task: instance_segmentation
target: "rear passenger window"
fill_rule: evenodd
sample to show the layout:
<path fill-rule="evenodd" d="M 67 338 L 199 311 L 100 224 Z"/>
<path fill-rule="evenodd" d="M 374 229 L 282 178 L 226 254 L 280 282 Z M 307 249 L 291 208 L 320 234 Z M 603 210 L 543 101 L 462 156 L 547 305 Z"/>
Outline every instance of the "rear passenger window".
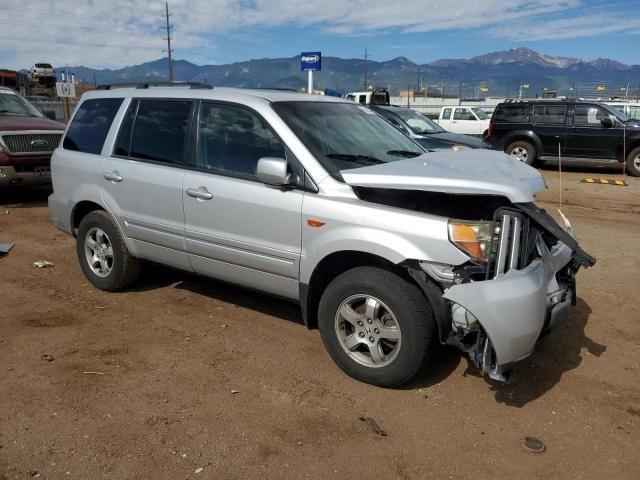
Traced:
<path fill-rule="evenodd" d="M 449 120 L 451 116 L 451 111 L 453 110 L 449 108 L 445 108 L 443 112 L 442 117 L 443 120 Z"/>
<path fill-rule="evenodd" d="M 93 154 L 100 154 L 105 140 L 111 126 L 113 120 L 123 100 L 122 98 L 105 98 L 101 99 L 93 99 L 82 102 L 73 118 L 63 141 L 63 149 Z"/>
<path fill-rule="evenodd" d="M 512 123 L 524 123 L 528 122 L 525 105 L 504 105 L 497 108 L 492 118 L 493 122 Z"/>
<path fill-rule="evenodd" d="M 136 158 L 162 162 L 179 164 L 184 162 L 184 153 L 192 101 L 178 100 L 141 99 L 139 103 L 137 114 L 133 123 L 133 131 L 131 137 L 130 156 Z"/>
<path fill-rule="evenodd" d="M 256 114 L 247 109 L 229 105 L 202 103 L 200 109 L 198 130 L 197 157 L 197 166 L 202 169 L 216 173 L 253 180 L 257 180 L 256 171 L 258 160 L 263 157 L 272 157 L 285 158 L 284 146 L 265 121 Z"/>
<path fill-rule="evenodd" d="M 534 105 L 534 119 L 537 124 L 543 124 L 564 125 L 567 113 L 567 105 Z"/>

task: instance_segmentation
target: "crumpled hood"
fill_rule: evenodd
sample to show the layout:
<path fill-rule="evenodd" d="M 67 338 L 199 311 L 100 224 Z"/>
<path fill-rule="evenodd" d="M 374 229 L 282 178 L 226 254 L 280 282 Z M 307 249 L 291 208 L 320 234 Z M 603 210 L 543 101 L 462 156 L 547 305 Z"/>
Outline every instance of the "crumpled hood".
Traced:
<path fill-rule="evenodd" d="M 353 186 L 466 194 L 500 195 L 506 197 L 513 203 L 532 202 L 534 193 L 545 188 L 544 178 L 537 170 L 501 152 L 477 149 L 457 152 L 440 151 L 427 153 L 415 158 L 408 159 L 376 165 L 340 171 L 346 183 Z"/>

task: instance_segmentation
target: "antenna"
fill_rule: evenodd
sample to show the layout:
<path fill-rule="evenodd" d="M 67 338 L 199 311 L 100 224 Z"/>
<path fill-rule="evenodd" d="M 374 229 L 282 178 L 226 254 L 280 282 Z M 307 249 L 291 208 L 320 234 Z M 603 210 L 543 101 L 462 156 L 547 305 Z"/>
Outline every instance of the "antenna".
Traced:
<path fill-rule="evenodd" d="M 173 82 L 174 78 L 172 55 L 173 50 L 171 47 L 171 39 L 172 41 L 171 32 L 172 28 L 173 30 L 173 25 L 170 25 L 169 18 L 171 15 L 168 8 L 168 2 L 165 2 L 165 15 L 164 15 L 166 23 L 166 38 L 162 38 L 167 41 L 168 65 L 168 80 Z"/>

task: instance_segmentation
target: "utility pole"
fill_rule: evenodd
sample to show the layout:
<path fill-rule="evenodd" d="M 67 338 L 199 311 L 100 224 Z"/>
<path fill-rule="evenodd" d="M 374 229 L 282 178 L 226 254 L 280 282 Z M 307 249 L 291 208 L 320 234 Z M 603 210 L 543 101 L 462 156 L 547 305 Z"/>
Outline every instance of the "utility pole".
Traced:
<path fill-rule="evenodd" d="M 169 22 L 170 13 L 168 7 L 168 2 L 165 2 L 165 8 L 166 34 L 168 59 L 168 80 L 173 82 L 174 78 L 172 55 L 171 41 L 172 39 L 171 34 L 171 30 L 173 27 Z"/>
<path fill-rule="evenodd" d="M 367 73 L 368 61 L 368 53 L 367 48 L 365 48 L 364 63 L 364 91 L 368 91 Z"/>

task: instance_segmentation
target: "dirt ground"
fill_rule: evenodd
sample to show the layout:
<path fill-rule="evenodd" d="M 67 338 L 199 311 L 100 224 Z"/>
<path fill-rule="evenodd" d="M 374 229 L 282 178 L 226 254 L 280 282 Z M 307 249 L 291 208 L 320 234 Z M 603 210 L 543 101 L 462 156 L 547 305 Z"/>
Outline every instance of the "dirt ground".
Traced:
<path fill-rule="evenodd" d="M 640 179 L 629 179 L 630 187 L 579 184 L 585 176 L 613 177 L 618 172 L 605 168 L 567 172 L 563 177 L 563 204 L 584 248 L 599 259 L 595 267 L 578 275 L 578 301 L 569 322 L 542 339 L 534 355 L 517 366 L 510 384 L 494 384 L 474 374 L 465 358 L 450 348 L 438 352 L 432 367 L 405 389 L 387 390 L 360 383 L 339 372 L 323 349 L 318 332 L 306 330 L 295 305 L 185 273 L 150 265 L 135 288 L 114 295 L 90 287 L 77 264 L 73 239 L 56 230 L 48 221 L 45 191 L 0 191 L 0 242 L 16 242 L 16 247 L 0 264 L 0 478 L 147 479 L 359 478 L 436 479 L 625 479 L 638 478 L 640 468 L 640 310 L 637 301 L 640 264 Z M 550 188 L 538 198 L 549 210 L 558 205 L 559 181 L 554 165 L 542 170 Z M 546 444 L 545 454 L 531 454 L 520 443 L 525 436 L 536 436 Z M 380 437 L 358 418 L 371 416 L 388 435 Z M 30 266 L 34 260 L 51 260 L 56 266 L 44 270 Z"/>

